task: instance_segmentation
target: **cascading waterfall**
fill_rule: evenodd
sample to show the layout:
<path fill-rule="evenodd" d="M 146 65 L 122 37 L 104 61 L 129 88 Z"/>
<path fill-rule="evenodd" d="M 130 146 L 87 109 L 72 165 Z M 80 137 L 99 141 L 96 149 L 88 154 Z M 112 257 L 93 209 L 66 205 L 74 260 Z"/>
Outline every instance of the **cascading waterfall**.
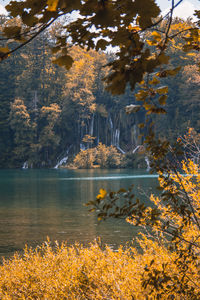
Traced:
<path fill-rule="evenodd" d="M 142 145 L 137 145 L 139 146 L 136 146 L 134 150 L 132 152 L 133 154 L 137 153 L 135 152 L 138 151 L 141 146 Z"/>
<path fill-rule="evenodd" d="M 116 129 L 114 133 L 113 140 L 113 145 L 123 154 L 125 154 L 125 150 L 124 152 L 120 147 L 120 129 Z"/>
<path fill-rule="evenodd" d="M 58 169 L 58 167 L 59 167 L 65 163 L 67 162 L 68 158 L 68 156 L 63 157 L 59 162 L 58 162 L 54 168 L 54 169 Z"/>
<path fill-rule="evenodd" d="M 57 169 L 61 166 L 67 162 L 68 158 L 68 154 L 71 147 L 71 146 L 66 150 L 65 155 L 62 159 L 61 158 L 55 166 L 54 169 Z"/>
<path fill-rule="evenodd" d="M 22 169 L 28 169 L 28 162 L 27 161 L 23 163 Z"/>
<path fill-rule="evenodd" d="M 93 136 L 94 130 L 94 120 L 95 114 L 93 114 L 91 119 L 89 131 L 89 135 L 92 136 Z"/>
<path fill-rule="evenodd" d="M 110 126 L 110 130 L 111 140 L 111 145 L 113 145 L 113 124 L 110 114 L 108 120 Z"/>
<path fill-rule="evenodd" d="M 133 127 L 134 135 L 134 139 L 135 145 L 138 145 L 137 130 L 137 126 L 135 123 Z"/>
<path fill-rule="evenodd" d="M 109 114 L 109 119 L 110 129 L 113 129 L 113 123 L 110 115 Z"/>
<path fill-rule="evenodd" d="M 111 141 L 111 145 L 115 146 L 122 154 L 126 154 L 125 153 L 120 147 L 120 129 L 118 128 L 117 127 L 114 131 L 114 127 L 111 116 L 109 115 L 108 121 L 110 128 Z"/>
<path fill-rule="evenodd" d="M 97 134 L 97 138 L 96 141 L 98 146 L 99 144 L 100 139 L 99 136 L 99 115 L 98 113 L 97 118 L 96 125 L 97 123 L 96 127 L 97 125 L 96 130 Z"/>
<path fill-rule="evenodd" d="M 120 130 L 118 129 L 116 129 L 113 135 L 113 145 L 117 147 L 119 147 L 120 132 Z"/>
<path fill-rule="evenodd" d="M 147 169 L 145 170 L 149 171 L 151 167 L 150 166 L 150 162 L 148 156 L 145 156 L 145 161 L 147 165 Z"/>

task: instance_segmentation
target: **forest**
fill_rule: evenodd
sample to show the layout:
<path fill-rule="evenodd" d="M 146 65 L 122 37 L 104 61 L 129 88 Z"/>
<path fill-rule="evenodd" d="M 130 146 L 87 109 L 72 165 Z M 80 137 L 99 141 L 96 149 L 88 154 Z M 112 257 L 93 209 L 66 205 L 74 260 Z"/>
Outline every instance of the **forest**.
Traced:
<path fill-rule="evenodd" d="M 116 53 L 112 51 L 108 52 L 92 50 L 88 51 L 78 46 L 71 46 L 70 53 L 74 60 L 74 64 L 69 71 L 64 68 L 52 63 L 52 54 L 50 48 L 55 45 L 55 36 L 61 26 L 59 21 L 48 30 L 11 56 L 0 64 L 0 83 L 1 87 L 0 102 L 0 168 L 20 168 L 24 167 L 41 168 L 51 168 L 57 166 L 62 159 L 70 156 L 72 161 L 75 155 L 81 151 L 97 147 L 100 143 L 108 147 L 113 146 L 121 159 L 114 164 L 110 163 L 110 167 L 146 167 L 144 156 L 138 157 L 136 149 L 143 143 L 143 128 L 139 125 L 145 122 L 145 108 L 134 114 L 126 114 L 126 108 L 130 105 L 138 105 L 139 101 L 136 96 L 139 86 L 133 93 L 128 85 L 123 95 L 112 95 L 106 91 L 103 79 L 109 72 L 109 67 L 105 67 Z M 170 66 L 174 68 L 181 66 L 180 72 L 174 77 L 162 78 L 162 84 L 168 86 L 168 99 L 165 106 L 165 94 L 161 103 L 168 114 L 152 116 L 152 119 L 156 120 L 154 129 L 158 136 L 167 137 L 172 141 L 185 134 L 189 127 L 199 128 L 199 107 L 198 94 L 200 82 L 197 63 L 199 56 L 186 53 L 181 48 L 181 37 L 174 39 L 168 50 L 170 57 Z M 188 25 L 191 21 L 186 22 L 182 20 L 174 19 L 171 31 L 175 32 Z M 13 22 L 1 16 L 1 25 Z M 91 163 L 82 166 L 86 168 L 91 167 Z M 81 167 L 81 163 L 76 165 Z"/>

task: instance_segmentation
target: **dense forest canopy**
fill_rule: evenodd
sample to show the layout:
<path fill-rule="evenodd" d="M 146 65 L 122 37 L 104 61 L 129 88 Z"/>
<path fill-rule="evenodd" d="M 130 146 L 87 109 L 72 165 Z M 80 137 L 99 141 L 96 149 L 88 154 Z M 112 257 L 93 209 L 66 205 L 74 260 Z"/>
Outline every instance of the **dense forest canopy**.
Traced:
<path fill-rule="evenodd" d="M 183 1 L 171 1 L 171 10 L 163 17 L 160 9 L 154 0 L 133 1 L 129 0 L 123 1 L 97 0 L 81 1 L 50 0 L 44 1 L 27 0 L 22 2 L 12 1 L 6 6 L 8 17 L 1 17 L 1 46 L 0 50 L 1 64 L 1 117 L 1 134 L 0 147 L 2 155 L 0 161 L 1 167 L 20 167 L 24 164 L 34 167 L 53 167 L 70 152 L 75 154 L 84 149 L 98 146 L 99 142 L 109 146 L 114 146 L 122 153 L 134 153 L 134 149 L 141 145 L 154 120 L 153 130 L 159 138 L 167 136 L 169 140 L 176 140 L 178 136 L 186 132 L 187 127 L 198 127 L 198 87 L 199 83 L 198 68 L 199 32 L 198 11 L 196 11 L 197 21 L 173 19 L 174 9 Z M 136 109 L 137 113 L 126 115 L 125 111 L 132 113 Z"/>
<path fill-rule="evenodd" d="M 175 36 L 169 43 L 166 53 L 169 71 L 157 71 L 157 76 L 150 79 L 145 75 L 146 83 L 136 84 L 134 94 L 131 90 L 131 84 L 127 84 L 124 95 L 112 95 L 106 91 L 106 83 L 102 81 L 105 76 L 109 76 L 112 62 L 118 55 L 114 52 L 108 52 L 89 50 L 69 44 L 69 52 L 74 62 L 70 71 L 51 63 L 57 56 L 54 49 L 57 42 L 54 37 L 61 33 L 62 26 L 66 23 L 66 18 L 53 24 L 47 31 L 42 33 L 25 46 L 14 53 L 0 64 L 1 73 L 1 129 L 0 146 L 1 152 L 0 167 L 22 167 L 25 162 L 33 167 L 54 167 L 67 153 L 76 154 L 81 150 L 97 146 L 100 142 L 108 146 L 112 145 L 116 147 L 120 153 L 128 153 L 127 160 L 130 155 L 143 141 L 141 134 L 145 132 L 143 125 L 151 112 L 167 112 L 166 115 L 151 117 L 156 120 L 154 128 L 158 136 L 167 136 L 171 141 L 185 133 L 188 127 L 198 128 L 199 124 L 198 95 L 199 79 L 197 63 L 199 58 L 192 50 L 188 53 L 183 51 L 184 39 L 178 33 L 182 30 L 193 27 L 195 24 L 178 19 L 174 19 L 171 25 L 170 34 Z M 155 47 L 162 37 L 147 29 L 142 39 L 148 41 L 148 47 Z M 2 31 L 22 23 L 19 19 L 6 18 L 1 16 Z M 141 110 L 134 114 L 126 114 L 126 108 L 132 105 L 137 105 Z M 157 27 L 159 31 L 163 31 L 166 25 L 166 21 L 162 21 Z M 124 167 L 136 166 L 133 162 L 124 165 Z M 172 75 L 178 72 L 177 76 L 167 76 L 167 72 Z M 16 42 L 12 42 L 12 48 L 16 47 Z M 156 98 L 148 98 L 150 93 Z M 53 47 L 53 54 L 49 48 Z M 2 47 L 5 41 L 1 41 Z M 169 63 L 167 57 L 171 57 Z"/>

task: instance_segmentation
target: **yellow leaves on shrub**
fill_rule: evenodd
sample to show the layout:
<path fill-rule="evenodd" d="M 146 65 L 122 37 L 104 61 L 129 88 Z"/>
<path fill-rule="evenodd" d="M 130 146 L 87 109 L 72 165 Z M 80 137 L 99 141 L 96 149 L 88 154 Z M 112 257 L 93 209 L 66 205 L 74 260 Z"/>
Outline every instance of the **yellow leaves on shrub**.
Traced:
<path fill-rule="evenodd" d="M 138 299 L 142 299 L 139 276 L 141 271 L 139 273 L 139 262 L 132 257 L 129 250 L 122 250 L 121 247 L 117 253 L 108 247 L 106 247 L 105 251 L 101 250 L 97 243 L 92 244 L 89 248 L 84 248 L 80 245 L 68 246 L 66 244 L 58 245 L 53 249 L 48 242 L 34 250 L 26 248 L 23 256 L 16 255 L 10 260 L 6 260 L 0 268 L 0 299 L 56 299 L 60 300 L 65 299 L 124 299 L 131 300 L 133 295 Z"/>
<path fill-rule="evenodd" d="M 179 272 L 175 263 L 177 256 L 176 252 L 173 253 L 159 243 L 150 239 L 143 234 L 138 240 L 141 250 L 131 247 L 124 249 L 121 245 L 116 252 L 107 246 L 103 251 L 97 242 L 96 242 L 85 248 L 77 243 L 73 246 L 69 246 L 65 243 L 51 247 L 50 241 L 45 243 L 40 247 L 34 249 L 25 248 L 23 256 L 16 254 L 13 258 L 6 260 L 0 268 L 0 299 L 53 299 L 57 300 L 72 299 L 87 299 L 96 300 L 113 299 L 140 300 L 147 299 L 150 295 L 151 299 L 167 299 L 159 296 L 160 291 L 155 289 L 152 291 L 143 287 L 142 281 L 144 278 L 144 271 L 147 266 L 151 265 L 159 271 L 163 271 L 163 262 L 165 265 L 165 271 L 170 276 L 179 276 Z M 198 273 L 196 267 L 188 263 L 188 269 L 192 268 L 193 275 Z M 192 276 L 196 285 L 195 289 L 198 290 L 198 277 Z M 173 293 L 175 299 L 180 299 L 178 294 Z M 165 290 L 165 282 L 162 289 Z M 191 285 L 190 280 L 187 285 Z"/>
<path fill-rule="evenodd" d="M 99 192 L 99 193 L 96 198 L 99 199 L 104 199 L 106 197 L 107 193 L 108 192 L 104 189 L 100 189 Z"/>

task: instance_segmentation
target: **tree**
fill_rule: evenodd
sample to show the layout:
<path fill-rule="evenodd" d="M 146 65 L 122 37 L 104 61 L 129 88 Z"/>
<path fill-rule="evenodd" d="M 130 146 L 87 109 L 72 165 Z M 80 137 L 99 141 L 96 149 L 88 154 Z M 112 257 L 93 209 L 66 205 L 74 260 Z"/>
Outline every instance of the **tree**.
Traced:
<path fill-rule="evenodd" d="M 16 146 L 14 152 L 17 158 L 21 164 L 26 161 L 27 161 L 29 157 L 30 145 L 33 142 L 34 134 L 33 132 L 35 125 L 31 123 L 31 119 L 26 107 L 24 104 L 23 100 L 19 99 L 17 99 L 11 104 L 10 119 L 10 124 L 12 129 L 14 133 L 14 141 Z"/>
<path fill-rule="evenodd" d="M 182 37 L 183 43 L 179 46 L 186 52 L 200 51 L 199 40 L 199 29 L 200 21 L 185 27 L 177 26 L 175 32 L 171 31 L 173 23 L 173 13 L 176 6 L 180 4 L 182 0 L 176 3 L 172 0 L 170 12 L 164 17 L 160 16 L 160 9 L 154 0 L 118 0 L 114 1 L 110 0 L 67 1 L 69 2 L 55 0 L 39 1 L 26 0 L 22 2 L 12 1 L 7 7 L 12 17 L 21 17 L 24 26 L 5 26 L 3 32 L 5 36 L 19 40 L 23 37 L 27 38 L 20 47 L 28 43 L 53 23 L 56 19 L 77 9 L 79 13 L 76 19 L 65 24 L 52 49 L 53 53 L 57 55 L 53 61 L 69 70 L 73 62 L 70 53 L 71 44 L 97 50 L 105 50 L 107 46 L 117 47 L 113 60 L 108 63 L 110 71 L 105 80 L 108 90 L 115 95 L 123 94 L 128 86 L 132 92 L 138 84 L 135 96 L 140 109 L 146 112 L 145 124 L 141 124 L 140 127 L 147 125 L 150 130 L 146 138 L 146 148 L 150 152 L 155 171 L 159 172 L 162 192 L 161 199 L 164 207 L 158 199 L 154 199 L 158 207 L 150 209 L 138 201 L 132 202 L 134 197 L 130 191 L 121 190 L 116 193 L 101 191 L 96 200 L 92 205 L 100 209 L 99 217 L 104 219 L 108 216 L 125 217 L 134 224 L 150 227 L 155 234 L 153 238 L 159 237 L 157 244 L 163 242 L 162 247 L 168 247 L 166 251 L 172 260 L 171 266 L 177 271 L 171 273 L 166 267 L 167 260 L 161 265 L 154 265 L 154 259 L 148 263 L 144 270 L 144 277 L 143 286 L 149 290 L 149 296 L 153 290 L 158 292 L 155 297 L 162 297 L 166 295 L 172 298 L 177 297 L 197 300 L 200 296 L 197 284 L 198 280 L 199 232 L 199 181 L 197 169 L 190 161 L 181 165 L 188 175 L 186 178 L 177 171 L 176 158 L 180 150 L 180 144 L 171 147 L 168 141 L 159 138 L 155 139 L 152 122 L 152 114 L 159 114 L 167 112 L 163 109 L 167 99 L 168 87 L 162 83 L 168 77 L 177 74 L 180 70 L 180 66 L 170 66 L 170 57 L 167 52 L 170 44 L 178 37 Z M 10 50 L 5 47 L 0 49 L 2 60 L 17 49 Z M 124 206 L 118 205 L 119 200 L 125 200 Z M 196 11 L 196 17 L 200 19 L 200 11 Z M 196 176 L 196 186 L 192 183 Z M 147 247 L 152 246 L 147 240 Z M 133 105 L 130 111 L 136 109 Z M 190 173 L 195 176 L 191 178 Z"/>
<path fill-rule="evenodd" d="M 98 167 L 103 168 L 115 168 L 119 167 L 122 159 L 121 155 L 118 151 L 114 146 L 107 147 L 107 146 L 101 143 L 99 143 L 97 147 L 93 148 L 90 148 L 86 150 L 81 150 L 75 157 L 71 166 L 73 167 L 87 169 Z"/>
<path fill-rule="evenodd" d="M 42 128 L 39 134 L 39 141 L 38 139 L 39 145 L 38 143 L 39 152 L 42 158 L 41 158 L 43 165 L 48 166 L 52 166 L 52 155 L 54 152 L 59 143 L 60 139 L 59 135 L 55 134 L 57 122 L 60 114 L 61 112 L 60 108 L 58 104 L 51 104 L 48 107 L 44 106 L 41 109 L 41 114 L 40 121 L 42 124 Z"/>
<path fill-rule="evenodd" d="M 100 142 L 97 148 L 97 157 L 96 159 L 101 168 L 115 168 L 120 166 L 121 160 L 121 155 L 114 146 L 107 147 L 101 143 Z"/>
<path fill-rule="evenodd" d="M 199 23 L 188 23 L 173 21 L 173 14 L 174 10 L 182 1 L 175 2 L 171 0 L 171 10 L 164 17 L 160 15 L 160 9 L 154 0 L 133 1 L 125 0 L 122 5 L 121 0 L 115 1 L 110 0 L 69 1 L 48 0 L 43 2 L 27 0 L 22 2 L 12 1 L 6 8 L 10 12 L 10 16 L 21 19 L 21 23 L 6 22 L 2 31 L 3 35 L 7 37 L 8 43 L 14 39 L 22 43 L 17 47 L 10 44 L 11 50 L 8 50 L 7 46 L 1 48 L 1 58 L 3 59 L 25 45 L 29 43 L 62 16 L 67 16 L 58 32 L 56 37 L 51 39 L 52 44 L 53 62 L 68 69 L 72 66 L 73 60 L 71 53 L 71 45 L 78 45 L 88 49 L 105 50 L 108 46 L 117 47 L 115 54 L 109 62 L 110 72 L 106 74 L 105 81 L 108 90 L 115 95 L 123 94 L 128 86 L 132 92 L 138 83 L 141 90 L 136 90 L 135 96 L 137 101 L 139 101 L 140 109 L 145 110 L 147 115 L 145 123 L 149 125 L 152 119 L 151 115 L 157 113 L 166 113 L 163 107 L 166 103 L 168 90 L 167 87 L 163 88 L 162 83 L 168 77 L 176 74 L 180 68 L 169 65 L 170 59 L 168 49 L 171 45 L 174 46 L 174 41 L 178 41 L 178 47 L 186 51 L 193 52 L 199 50 L 199 33 L 198 29 Z M 89 103 L 93 102 L 93 93 L 86 88 L 79 90 L 79 96 L 85 96 L 86 92 Z M 80 11 L 76 18 L 70 18 L 70 13 L 75 10 Z M 199 17 L 200 13 L 196 10 L 196 16 Z"/>
<path fill-rule="evenodd" d="M 128 190 L 122 189 L 116 192 L 111 192 L 101 189 L 95 201 L 91 201 L 86 205 L 92 205 L 91 211 L 96 210 L 99 220 L 112 217 L 126 219 L 126 221 L 135 226 L 140 226 L 143 232 L 138 240 L 140 246 L 143 253 L 143 260 L 147 255 L 150 259 L 143 268 L 142 285 L 148 296 L 156 295 L 159 299 L 170 299 L 171 296 L 175 299 L 198 299 L 200 295 L 200 291 L 198 283 L 200 278 L 199 273 L 200 226 L 199 201 L 199 166 L 194 164 L 190 159 L 186 163 L 184 160 L 181 164 L 182 170 L 179 172 L 176 167 L 173 168 L 168 166 L 159 173 L 159 182 L 162 193 L 157 197 L 151 195 L 150 199 L 154 205 L 148 207 L 138 199 L 135 199 L 133 187 Z M 165 161 L 169 164 L 169 160 Z"/>

